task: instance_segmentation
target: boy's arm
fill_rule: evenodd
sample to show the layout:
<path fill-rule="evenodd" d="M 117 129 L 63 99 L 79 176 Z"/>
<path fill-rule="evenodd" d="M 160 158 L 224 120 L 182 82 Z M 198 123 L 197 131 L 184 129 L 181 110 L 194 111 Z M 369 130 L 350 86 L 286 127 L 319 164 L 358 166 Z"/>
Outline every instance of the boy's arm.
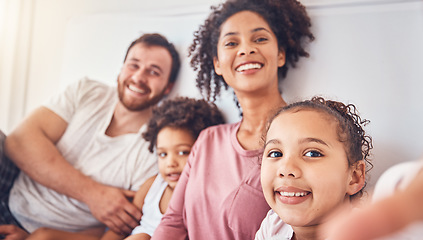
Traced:
<path fill-rule="evenodd" d="M 157 175 L 146 180 L 140 187 L 136 193 L 133 200 L 133 204 L 137 207 L 138 207 L 141 212 L 144 202 L 144 200 L 149 190 Z M 101 240 L 120 240 L 124 239 L 127 235 L 119 234 L 114 232 L 110 230 L 108 230 L 101 238 Z"/>

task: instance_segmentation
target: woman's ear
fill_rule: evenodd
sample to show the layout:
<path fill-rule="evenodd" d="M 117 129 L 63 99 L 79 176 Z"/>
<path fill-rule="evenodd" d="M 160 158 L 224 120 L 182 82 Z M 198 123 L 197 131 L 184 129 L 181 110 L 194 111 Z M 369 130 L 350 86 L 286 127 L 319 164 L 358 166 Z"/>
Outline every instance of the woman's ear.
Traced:
<path fill-rule="evenodd" d="M 347 188 L 347 194 L 351 196 L 352 195 L 356 194 L 358 192 L 364 187 L 365 183 L 365 161 L 361 160 L 352 165 L 350 171 L 350 177 L 349 182 Z"/>
<path fill-rule="evenodd" d="M 221 72 L 219 60 L 216 58 L 218 57 L 214 57 L 213 60 L 214 69 L 216 73 L 216 74 L 221 76 L 222 74 Z"/>
<path fill-rule="evenodd" d="M 284 66 L 286 62 L 285 53 L 284 49 L 282 47 L 279 51 L 278 56 L 278 67 L 280 67 Z"/>

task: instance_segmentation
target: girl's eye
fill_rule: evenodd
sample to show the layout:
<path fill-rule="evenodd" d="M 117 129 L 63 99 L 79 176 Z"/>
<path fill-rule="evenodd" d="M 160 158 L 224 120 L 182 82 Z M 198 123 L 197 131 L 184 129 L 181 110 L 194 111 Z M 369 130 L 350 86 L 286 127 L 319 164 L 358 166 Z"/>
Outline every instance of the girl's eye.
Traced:
<path fill-rule="evenodd" d="M 181 156 L 185 156 L 190 154 L 190 151 L 180 151 L 177 153 Z"/>
<path fill-rule="evenodd" d="M 309 151 L 304 155 L 307 157 L 321 157 L 324 155 L 319 152 L 314 150 L 313 151 Z"/>
<path fill-rule="evenodd" d="M 161 153 L 158 153 L 159 158 L 165 158 L 167 155 L 167 153 L 163 152 L 159 152 Z"/>
<path fill-rule="evenodd" d="M 283 156 L 283 154 L 281 152 L 277 151 L 272 151 L 268 153 L 267 157 L 274 158 L 279 158 Z"/>

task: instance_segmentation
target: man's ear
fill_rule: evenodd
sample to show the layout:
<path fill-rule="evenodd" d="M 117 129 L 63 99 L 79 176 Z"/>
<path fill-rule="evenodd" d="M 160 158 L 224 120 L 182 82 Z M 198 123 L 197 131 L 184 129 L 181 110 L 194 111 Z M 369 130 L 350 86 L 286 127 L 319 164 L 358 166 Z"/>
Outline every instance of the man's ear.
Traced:
<path fill-rule="evenodd" d="M 172 83 L 168 83 L 163 93 L 165 94 L 163 95 L 168 95 L 172 89 L 174 85 L 173 81 Z"/>
<path fill-rule="evenodd" d="M 221 72 L 219 60 L 216 58 L 218 57 L 214 57 L 213 60 L 214 69 L 216 73 L 216 74 L 221 76 L 222 74 Z"/>
<path fill-rule="evenodd" d="M 365 183 L 365 161 L 361 160 L 352 165 L 350 171 L 350 177 L 349 182 L 347 188 L 347 194 L 351 196 L 352 195 L 356 194 L 358 192 L 364 187 Z"/>

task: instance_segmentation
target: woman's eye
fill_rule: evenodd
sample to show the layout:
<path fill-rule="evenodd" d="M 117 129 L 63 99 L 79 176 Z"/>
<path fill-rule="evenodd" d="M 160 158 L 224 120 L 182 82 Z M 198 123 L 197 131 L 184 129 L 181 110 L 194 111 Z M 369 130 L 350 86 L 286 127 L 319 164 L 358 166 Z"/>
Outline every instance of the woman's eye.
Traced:
<path fill-rule="evenodd" d="M 258 43 L 259 43 L 267 41 L 269 39 L 262 37 L 258 38 L 254 41 Z"/>
<path fill-rule="evenodd" d="M 234 42 L 227 42 L 223 45 L 226 47 L 229 47 L 236 46 L 236 43 Z"/>
<path fill-rule="evenodd" d="M 305 155 L 305 156 L 310 157 L 321 157 L 324 155 L 320 153 L 321 152 L 315 151 L 308 151 Z"/>
<path fill-rule="evenodd" d="M 273 158 L 278 158 L 283 156 L 283 154 L 281 152 L 277 151 L 272 151 L 268 153 L 268 157 Z"/>
<path fill-rule="evenodd" d="M 167 155 L 167 153 L 163 152 L 159 152 L 161 153 L 158 153 L 159 158 L 165 158 Z"/>

